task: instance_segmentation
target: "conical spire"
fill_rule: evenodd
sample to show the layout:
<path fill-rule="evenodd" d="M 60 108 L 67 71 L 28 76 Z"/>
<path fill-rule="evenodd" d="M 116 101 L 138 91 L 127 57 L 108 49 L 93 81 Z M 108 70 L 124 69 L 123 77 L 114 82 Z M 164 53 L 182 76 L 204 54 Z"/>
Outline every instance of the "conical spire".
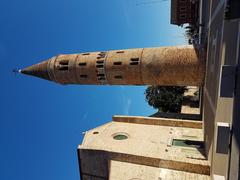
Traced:
<path fill-rule="evenodd" d="M 30 66 L 21 70 L 19 70 L 19 72 L 24 74 L 34 76 L 40 78 L 46 79 L 47 80 L 51 80 L 49 75 L 48 72 L 47 68 L 48 64 L 48 61 L 43 61 L 43 62 Z"/>

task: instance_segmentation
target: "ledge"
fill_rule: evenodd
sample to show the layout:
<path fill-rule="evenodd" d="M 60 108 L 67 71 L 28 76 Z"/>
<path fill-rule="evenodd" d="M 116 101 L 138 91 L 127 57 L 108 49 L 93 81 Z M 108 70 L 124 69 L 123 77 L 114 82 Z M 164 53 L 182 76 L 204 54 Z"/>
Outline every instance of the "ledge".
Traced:
<path fill-rule="evenodd" d="M 151 125 L 168 126 L 178 127 L 195 128 L 202 129 L 202 123 L 201 121 L 187 120 L 176 119 L 162 118 L 145 117 L 139 116 L 126 116 L 116 115 L 112 117 L 112 120 L 115 122 L 131 123 L 142 124 Z"/>

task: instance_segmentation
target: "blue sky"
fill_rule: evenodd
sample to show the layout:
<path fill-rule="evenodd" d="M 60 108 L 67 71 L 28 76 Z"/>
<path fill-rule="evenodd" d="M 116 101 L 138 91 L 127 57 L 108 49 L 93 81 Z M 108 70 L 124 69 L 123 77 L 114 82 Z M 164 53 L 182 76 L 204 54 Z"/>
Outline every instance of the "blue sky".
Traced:
<path fill-rule="evenodd" d="M 77 156 L 76 150 L 83 138 L 82 132 L 95 127 L 111 120 L 112 115 L 116 114 L 131 115 L 150 115 L 156 111 L 148 106 L 144 99 L 144 91 L 146 87 L 122 86 L 64 86 L 43 80 L 27 76 L 13 74 L 12 69 L 25 67 L 61 53 L 71 53 L 117 49 L 164 46 L 185 44 L 183 29 L 170 25 L 170 1 L 146 4 L 147 0 L 0 0 L 0 63 L 1 105 L 0 110 L 1 114 L 0 121 L 0 180 L 7 180 L 75 180 L 79 179 Z"/>

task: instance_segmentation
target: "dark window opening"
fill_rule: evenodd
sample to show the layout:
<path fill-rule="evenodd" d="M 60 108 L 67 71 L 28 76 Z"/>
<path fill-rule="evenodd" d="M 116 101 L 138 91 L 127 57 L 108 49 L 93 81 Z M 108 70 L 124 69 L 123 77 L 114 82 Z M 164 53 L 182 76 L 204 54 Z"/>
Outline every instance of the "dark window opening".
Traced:
<path fill-rule="evenodd" d="M 115 53 L 124 53 L 124 51 L 118 51 Z"/>
<path fill-rule="evenodd" d="M 101 68 L 105 67 L 101 64 L 96 65 L 97 68 Z"/>
<path fill-rule="evenodd" d="M 104 58 L 106 54 L 104 53 L 100 53 L 97 55 L 100 55 L 96 58 L 99 59 Z"/>
<path fill-rule="evenodd" d="M 139 60 L 139 58 L 131 58 L 130 60 L 134 62 L 140 61 Z"/>
<path fill-rule="evenodd" d="M 86 66 L 86 62 L 81 62 L 80 64 L 79 62 L 79 66 Z"/>
<path fill-rule="evenodd" d="M 201 149 L 205 146 L 204 145 L 202 141 L 200 141 L 186 140 L 180 139 L 173 139 L 172 144 L 174 146 L 190 147 L 195 148 Z"/>
<path fill-rule="evenodd" d="M 81 55 L 90 55 L 90 53 L 84 53 Z"/>
<path fill-rule="evenodd" d="M 68 65 L 69 61 L 70 60 L 62 60 L 58 63 L 61 65 Z"/>
<path fill-rule="evenodd" d="M 106 75 L 104 74 L 97 74 L 98 77 L 104 77 Z"/>
<path fill-rule="evenodd" d="M 60 69 L 59 70 L 63 71 L 67 71 L 68 70 L 68 66 L 62 66 L 58 68 Z"/>
<path fill-rule="evenodd" d="M 98 80 L 105 80 L 105 77 L 98 77 Z"/>
<path fill-rule="evenodd" d="M 138 62 L 131 62 L 130 65 L 138 65 Z"/>
<path fill-rule="evenodd" d="M 116 79 L 122 79 L 122 76 L 121 75 L 117 75 L 113 77 Z"/>
<path fill-rule="evenodd" d="M 87 75 L 80 75 L 81 78 L 87 78 L 89 76 Z"/>
<path fill-rule="evenodd" d="M 123 140 L 128 139 L 128 136 L 124 134 L 118 134 L 113 137 L 115 140 Z M 134 177 L 133 179 L 135 179 Z"/>
<path fill-rule="evenodd" d="M 121 65 L 123 63 L 121 62 L 114 62 L 114 65 Z"/>
<path fill-rule="evenodd" d="M 104 60 L 99 60 L 95 62 L 99 64 L 104 63 Z"/>

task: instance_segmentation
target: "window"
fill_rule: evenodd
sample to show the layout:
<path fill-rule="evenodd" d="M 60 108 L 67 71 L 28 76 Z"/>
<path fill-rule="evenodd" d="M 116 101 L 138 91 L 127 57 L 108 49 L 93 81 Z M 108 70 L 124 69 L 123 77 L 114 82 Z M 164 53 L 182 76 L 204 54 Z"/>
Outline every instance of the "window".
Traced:
<path fill-rule="evenodd" d="M 62 60 L 58 63 L 61 65 L 68 65 L 69 61 L 70 60 Z"/>
<path fill-rule="evenodd" d="M 97 74 L 98 81 L 99 80 L 105 80 L 105 74 L 101 73 L 102 74 Z"/>
<path fill-rule="evenodd" d="M 116 133 L 112 135 L 113 139 L 118 140 L 125 140 L 129 138 L 129 135 L 127 133 L 119 132 L 121 133 Z"/>
<path fill-rule="evenodd" d="M 116 79 L 122 79 L 122 76 L 121 75 L 117 75 L 113 77 Z"/>
<path fill-rule="evenodd" d="M 68 70 L 68 66 L 69 60 L 62 60 L 59 62 L 59 66 L 58 69 L 62 71 L 67 71 Z"/>
<path fill-rule="evenodd" d="M 103 60 L 99 60 L 95 62 L 98 64 L 101 64 L 105 62 Z"/>
<path fill-rule="evenodd" d="M 123 63 L 121 62 L 114 62 L 114 65 L 121 65 Z"/>
<path fill-rule="evenodd" d="M 100 54 L 99 52 L 97 59 L 100 59 L 105 57 L 106 53 L 105 52 L 101 52 Z"/>
<path fill-rule="evenodd" d="M 104 77 L 106 75 L 102 74 L 97 74 L 98 77 Z"/>
<path fill-rule="evenodd" d="M 130 60 L 134 62 L 138 62 L 139 60 L 139 58 L 131 58 Z"/>
<path fill-rule="evenodd" d="M 81 62 L 80 64 L 79 62 L 79 66 L 86 66 L 86 62 Z"/>
<path fill-rule="evenodd" d="M 131 58 L 130 61 L 130 65 L 138 65 L 139 61 L 139 58 Z"/>
<path fill-rule="evenodd" d="M 68 66 L 61 66 L 60 65 L 59 70 L 63 71 L 67 71 L 68 70 Z"/>
<path fill-rule="evenodd" d="M 81 78 L 84 79 L 88 77 L 88 75 L 80 75 Z"/>
<path fill-rule="evenodd" d="M 103 68 L 104 67 L 103 64 L 97 64 L 96 67 L 99 68 Z"/>
<path fill-rule="evenodd" d="M 173 139 L 172 144 L 173 146 L 177 146 L 188 147 L 201 149 L 205 146 L 204 145 L 202 141 L 200 141 L 186 140 L 182 139 Z"/>
<path fill-rule="evenodd" d="M 115 53 L 124 53 L 124 51 L 118 51 Z"/>
<path fill-rule="evenodd" d="M 138 62 L 131 62 L 130 65 L 138 65 Z"/>
<path fill-rule="evenodd" d="M 98 80 L 102 81 L 100 80 L 105 80 L 105 77 L 98 77 Z"/>

